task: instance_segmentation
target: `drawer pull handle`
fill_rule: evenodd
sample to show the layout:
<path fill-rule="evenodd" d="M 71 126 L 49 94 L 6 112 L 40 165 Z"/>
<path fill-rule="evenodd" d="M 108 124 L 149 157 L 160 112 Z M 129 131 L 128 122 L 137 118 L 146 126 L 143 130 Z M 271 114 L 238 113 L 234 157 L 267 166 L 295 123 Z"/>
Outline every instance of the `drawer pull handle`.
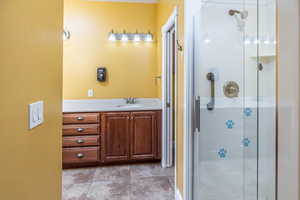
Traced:
<path fill-rule="evenodd" d="M 79 144 L 81 144 L 85 142 L 86 141 L 82 139 L 78 139 L 76 142 Z"/>
<path fill-rule="evenodd" d="M 82 159 L 80 158 L 84 158 L 84 154 L 82 153 L 78 153 L 76 156 L 76 157 Z"/>
<path fill-rule="evenodd" d="M 77 120 L 81 121 L 84 120 L 84 117 L 80 116 L 76 118 L 78 119 Z"/>
<path fill-rule="evenodd" d="M 82 128 L 77 128 L 78 133 L 79 132 L 82 132 L 86 129 Z"/>

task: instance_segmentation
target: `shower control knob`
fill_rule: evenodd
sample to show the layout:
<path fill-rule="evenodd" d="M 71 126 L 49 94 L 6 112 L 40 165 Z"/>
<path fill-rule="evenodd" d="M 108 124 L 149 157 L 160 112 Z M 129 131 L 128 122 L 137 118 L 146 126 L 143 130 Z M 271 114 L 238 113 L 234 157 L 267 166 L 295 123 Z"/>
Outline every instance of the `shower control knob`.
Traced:
<path fill-rule="evenodd" d="M 230 81 L 226 83 L 223 88 L 224 95 L 229 98 L 233 98 L 238 97 L 239 91 L 239 87 L 237 83 L 233 81 Z"/>

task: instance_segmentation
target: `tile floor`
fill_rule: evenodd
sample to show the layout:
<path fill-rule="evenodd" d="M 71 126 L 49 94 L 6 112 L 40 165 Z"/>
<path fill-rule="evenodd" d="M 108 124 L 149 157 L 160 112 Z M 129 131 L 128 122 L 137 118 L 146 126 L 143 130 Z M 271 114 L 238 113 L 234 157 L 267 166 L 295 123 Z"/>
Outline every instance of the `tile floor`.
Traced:
<path fill-rule="evenodd" d="M 91 168 L 75 169 L 63 170 L 63 200 L 175 200 L 174 187 L 174 169 L 172 168 L 165 169 L 161 168 L 159 163 L 151 163 L 149 164 L 136 164 L 130 165 L 110 166 Z"/>

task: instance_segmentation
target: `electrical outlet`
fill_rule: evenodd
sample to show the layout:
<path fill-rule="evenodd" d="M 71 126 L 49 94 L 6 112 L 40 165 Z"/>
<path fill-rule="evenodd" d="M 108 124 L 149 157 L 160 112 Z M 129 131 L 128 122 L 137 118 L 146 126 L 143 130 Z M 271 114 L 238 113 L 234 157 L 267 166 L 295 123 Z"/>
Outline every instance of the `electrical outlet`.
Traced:
<path fill-rule="evenodd" d="M 29 111 L 28 109 L 29 115 L 29 129 L 32 129 L 36 127 L 44 122 L 44 103 L 43 101 L 40 101 L 33 103 L 29 105 Z"/>
<path fill-rule="evenodd" d="M 93 97 L 94 96 L 94 92 L 93 89 L 89 89 L 88 92 L 88 97 Z"/>

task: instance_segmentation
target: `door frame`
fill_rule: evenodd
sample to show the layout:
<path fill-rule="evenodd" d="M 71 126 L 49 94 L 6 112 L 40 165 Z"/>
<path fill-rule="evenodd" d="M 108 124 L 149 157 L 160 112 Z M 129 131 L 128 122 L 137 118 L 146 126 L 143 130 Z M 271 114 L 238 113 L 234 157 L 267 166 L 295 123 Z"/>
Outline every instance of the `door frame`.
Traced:
<path fill-rule="evenodd" d="M 167 106 L 167 102 L 169 91 L 168 85 L 169 85 L 168 81 L 172 77 L 173 71 L 171 68 L 171 73 L 167 73 L 169 70 L 168 69 L 169 63 L 167 58 L 169 54 L 169 49 L 167 37 L 168 37 L 168 32 L 174 28 L 175 30 L 175 41 L 176 39 L 175 49 L 177 49 L 178 33 L 178 19 L 177 21 L 178 15 L 178 7 L 176 6 L 173 11 L 171 15 L 168 19 L 165 25 L 161 27 L 162 39 L 162 168 L 171 167 L 174 162 L 173 157 L 173 149 L 172 138 L 170 133 L 167 129 L 167 124 L 171 120 L 167 113 L 168 108 Z M 177 96 L 177 65 L 178 52 L 175 50 L 175 65 L 174 74 L 175 72 L 174 88 L 175 96 Z M 175 97 L 174 110 L 176 114 L 176 110 L 177 101 Z M 173 121 L 176 125 L 176 115 Z M 175 130 L 175 142 L 176 140 L 176 128 Z M 175 151 L 175 159 L 176 157 L 176 149 Z M 175 169 L 175 177 L 176 175 L 176 167 Z"/>
<path fill-rule="evenodd" d="M 167 33 L 175 26 L 175 40 L 177 41 L 178 33 L 177 29 L 178 25 L 177 26 L 178 9 L 179 8 L 175 7 L 172 14 L 167 21 L 165 25 L 161 28 L 162 38 L 162 120 L 162 158 L 162 167 L 166 168 L 171 166 L 174 162 L 172 153 L 173 147 L 171 134 L 168 132 L 167 127 L 168 122 L 171 120 L 167 114 L 168 85 L 167 81 L 172 77 L 173 72 L 171 69 L 171 73 L 167 73 L 168 71 L 168 67 L 169 63 L 167 59 L 169 50 L 167 37 L 168 35 Z M 174 87 L 173 89 L 176 97 L 177 85 L 177 72 L 176 74 L 177 68 L 177 51 L 175 51 L 175 66 Z M 175 114 L 176 112 L 176 98 L 175 100 Z M 173 120 L 174 123 L 176 121 L 176 117 Z M 175 49 L 177 49 L 177 42 L 176 44 Z M 176 128 L 175 130 L 175 136 L 176 134 Z M 175 156 L 176 158 L 176 151 Z"/>

